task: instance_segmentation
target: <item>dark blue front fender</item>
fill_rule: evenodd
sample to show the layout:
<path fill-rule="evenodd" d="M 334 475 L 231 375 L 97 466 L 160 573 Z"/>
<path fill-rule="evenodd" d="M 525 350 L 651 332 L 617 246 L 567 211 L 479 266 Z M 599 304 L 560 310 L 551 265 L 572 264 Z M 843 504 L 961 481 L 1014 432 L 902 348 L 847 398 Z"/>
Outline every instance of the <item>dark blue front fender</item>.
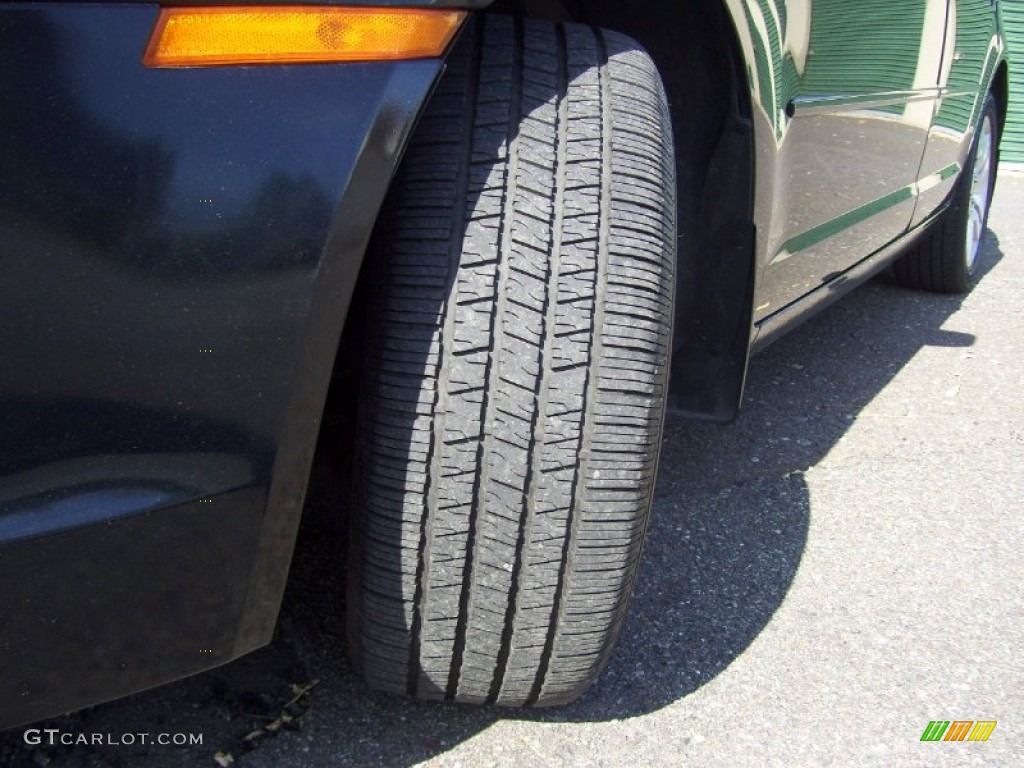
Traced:
<path fill-rule="evenodd" d="M 333 65 L 147 70 L 139 63 L 158 8 L 139 6 L 0 6 L 0 441 L 0 727 L 15 725 L 135 691 L 227 661 L 268 641 L 276 620 L 335 354 L 374 219 L 419 112 L 442 67 L 442 60 Z"/>

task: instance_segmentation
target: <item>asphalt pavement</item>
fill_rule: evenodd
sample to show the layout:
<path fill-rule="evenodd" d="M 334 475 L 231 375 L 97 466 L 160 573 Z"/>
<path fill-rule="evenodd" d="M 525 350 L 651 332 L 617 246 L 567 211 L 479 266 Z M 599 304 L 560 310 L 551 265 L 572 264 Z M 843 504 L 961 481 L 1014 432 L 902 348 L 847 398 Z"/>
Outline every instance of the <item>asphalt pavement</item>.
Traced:
<path fill-rule="evenodd" d="M 584 699 L 564 709 L 531 713 L 418 704 L 369 692 L 354 675 L 343 651 L 343 524 L 336 513 L 346 492 L 318 474 L 276 640 L 269 648 L 211 673 L 35 726 L 120 739 L 126 733 L 202 734 L 202 745 L 25 745 L 23 728 L 0 734 L 0 766 L 42 765 L 99 768 L 239 765 L 244 767 L 409 766 L 913 766 L 1024 765 L 1024 406 L 1024 174 L 1000 177 L 979 284 L 964 298 L 905 291 L 883 274 L 758 356 L 751 366 L 745 408 L 736 423 L 722 427 L 669 417 L 651 529 L 631 613 L 614 659 Z M 923 731 L 933 721 L 997 721 L 987 742 L 921 742 Z"/>

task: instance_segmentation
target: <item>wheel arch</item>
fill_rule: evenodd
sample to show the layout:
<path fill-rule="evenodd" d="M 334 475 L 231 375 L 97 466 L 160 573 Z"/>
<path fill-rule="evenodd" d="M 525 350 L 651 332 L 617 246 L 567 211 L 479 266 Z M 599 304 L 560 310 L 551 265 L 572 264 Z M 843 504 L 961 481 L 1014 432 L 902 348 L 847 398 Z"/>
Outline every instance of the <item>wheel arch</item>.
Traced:
<path fill-rule="evenodd" d="M 1009 103 L 1009 82 L 1008 63 L 1004 58 L 999 63 L 996 69 L 990 88 L 991 92 L 995 95 L 997 104 L 999 119 L 999 131 L 998 135 L 1001 139 L 1007 118 Z"/>

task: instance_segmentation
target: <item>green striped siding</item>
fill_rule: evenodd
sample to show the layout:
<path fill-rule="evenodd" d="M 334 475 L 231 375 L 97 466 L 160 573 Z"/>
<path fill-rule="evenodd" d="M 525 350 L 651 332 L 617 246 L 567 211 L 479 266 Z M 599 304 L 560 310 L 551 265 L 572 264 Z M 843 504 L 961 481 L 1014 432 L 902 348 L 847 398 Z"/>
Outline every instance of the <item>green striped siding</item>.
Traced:
<path fill-rule="evenodd" d="M 860 0 L 853 6 L 849 0 L 816 0 L 813 5 L 811 25 L 811 47 L 813 51 L 802 87 L 803 95 L 851 94 L 906 90 L 912 87 L 918 63 L 919 51 L 910 34 L 918 34 L 923 29 L 926 3 L 901 0 Z"/>
<path fill-rule="evenodd" d="M 957 14 L 957 51 L 962 57 L 953 63 L 947 84 L 952 95 L 945 97 L 936 119 L 938 125 L 961 133 L 971 130 L 977 119 L 977 112 L 984 103 L 977 97 L 980 84 L 990 73 L 983 72 L 991 40 L 993 25 L 992 7 L 987 0 L 959 0 L 956 4 Z"/>
<path fill-rule="evenodd" d="M 1007 162 L 1024 163 L 1024 0 L 1002 0 L 1001 7 L 1010 60 L 1009 76 L 1010 82 L 1010 106 L 1004 135 L 1001 144 L 1002 159 Z"/>

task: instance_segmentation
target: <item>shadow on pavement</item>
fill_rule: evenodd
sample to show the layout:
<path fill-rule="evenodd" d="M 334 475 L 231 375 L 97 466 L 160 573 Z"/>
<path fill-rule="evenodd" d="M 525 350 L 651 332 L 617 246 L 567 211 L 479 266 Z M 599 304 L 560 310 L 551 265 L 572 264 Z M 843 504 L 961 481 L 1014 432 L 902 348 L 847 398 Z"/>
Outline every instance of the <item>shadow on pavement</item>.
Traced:
<path fill-rule="evenodd" d="M 752 362 L 745 407 L 737 421 L 727 427 L 691 422 L 669 414 L 652 522 L 631 612 L 616 652 L 603 676 L 581 701 L 567 708 L 529 713 L 410 702 L 370 692 L 353 674 L 344 652 L 344 582 L 345 521 L 335 511 L 346 506 L 347 489 L 332 480 L 329 465 L 317 468 L 277 636 L 272 646 L 218 670 L 152 691 L 35 726 L 82 732 L 203 732 L 202 747 L 25 747 L 20 728 L 0 735 L 0 766 L 26 765 L 26 759 L 55 766 L 212 765 L 215 750 L 230 752 L 239 765 L 411 765 L 448 750 L 502 719 L 591 723 L 637 716 L 662 708 L 702 687 L 738 658 L 770 621 L 794 580 L 805 546 L 813 507 L 802 472 L 820 461 L 845 434 L 862 410 L 924 346 L 971 347 L 974 337 L 942 329 L 963 298 L 905 291 L 884 274 L 770 348 Z M 990 231 L 980 279 L 1002 258 L 997 239 Z M 276 732 L 244 742 L 245 736 L 290 711 L 292 719 Z M 311 693 L 286 710 L 293 686 L 319 681 Z"/>
<path fill-rule="evenodd" d="M 700 688 L 733 662 L 765 627 L 785 597 L 801 561 L 813 510 L 803 472 L 823 459 L 873 399 L 921 349 L 928 346 L 967 347 L 975 343 L 971 335 L 941 329 L 946 320 L 959 309 L 964 297 L 915 293 L 902 288 L 884 273 L 752 360 L 743 411 L 732 425 L 718 426 L 669 417 L 652 524 L 631 614 L 614 660 L 593 690 L 580 702 L 562 711 L 541 714 L 539 720 L 586 721 L 635 716 L 656 710 Z M 982 277 L 1003 257 L 991 232 Z"/>

